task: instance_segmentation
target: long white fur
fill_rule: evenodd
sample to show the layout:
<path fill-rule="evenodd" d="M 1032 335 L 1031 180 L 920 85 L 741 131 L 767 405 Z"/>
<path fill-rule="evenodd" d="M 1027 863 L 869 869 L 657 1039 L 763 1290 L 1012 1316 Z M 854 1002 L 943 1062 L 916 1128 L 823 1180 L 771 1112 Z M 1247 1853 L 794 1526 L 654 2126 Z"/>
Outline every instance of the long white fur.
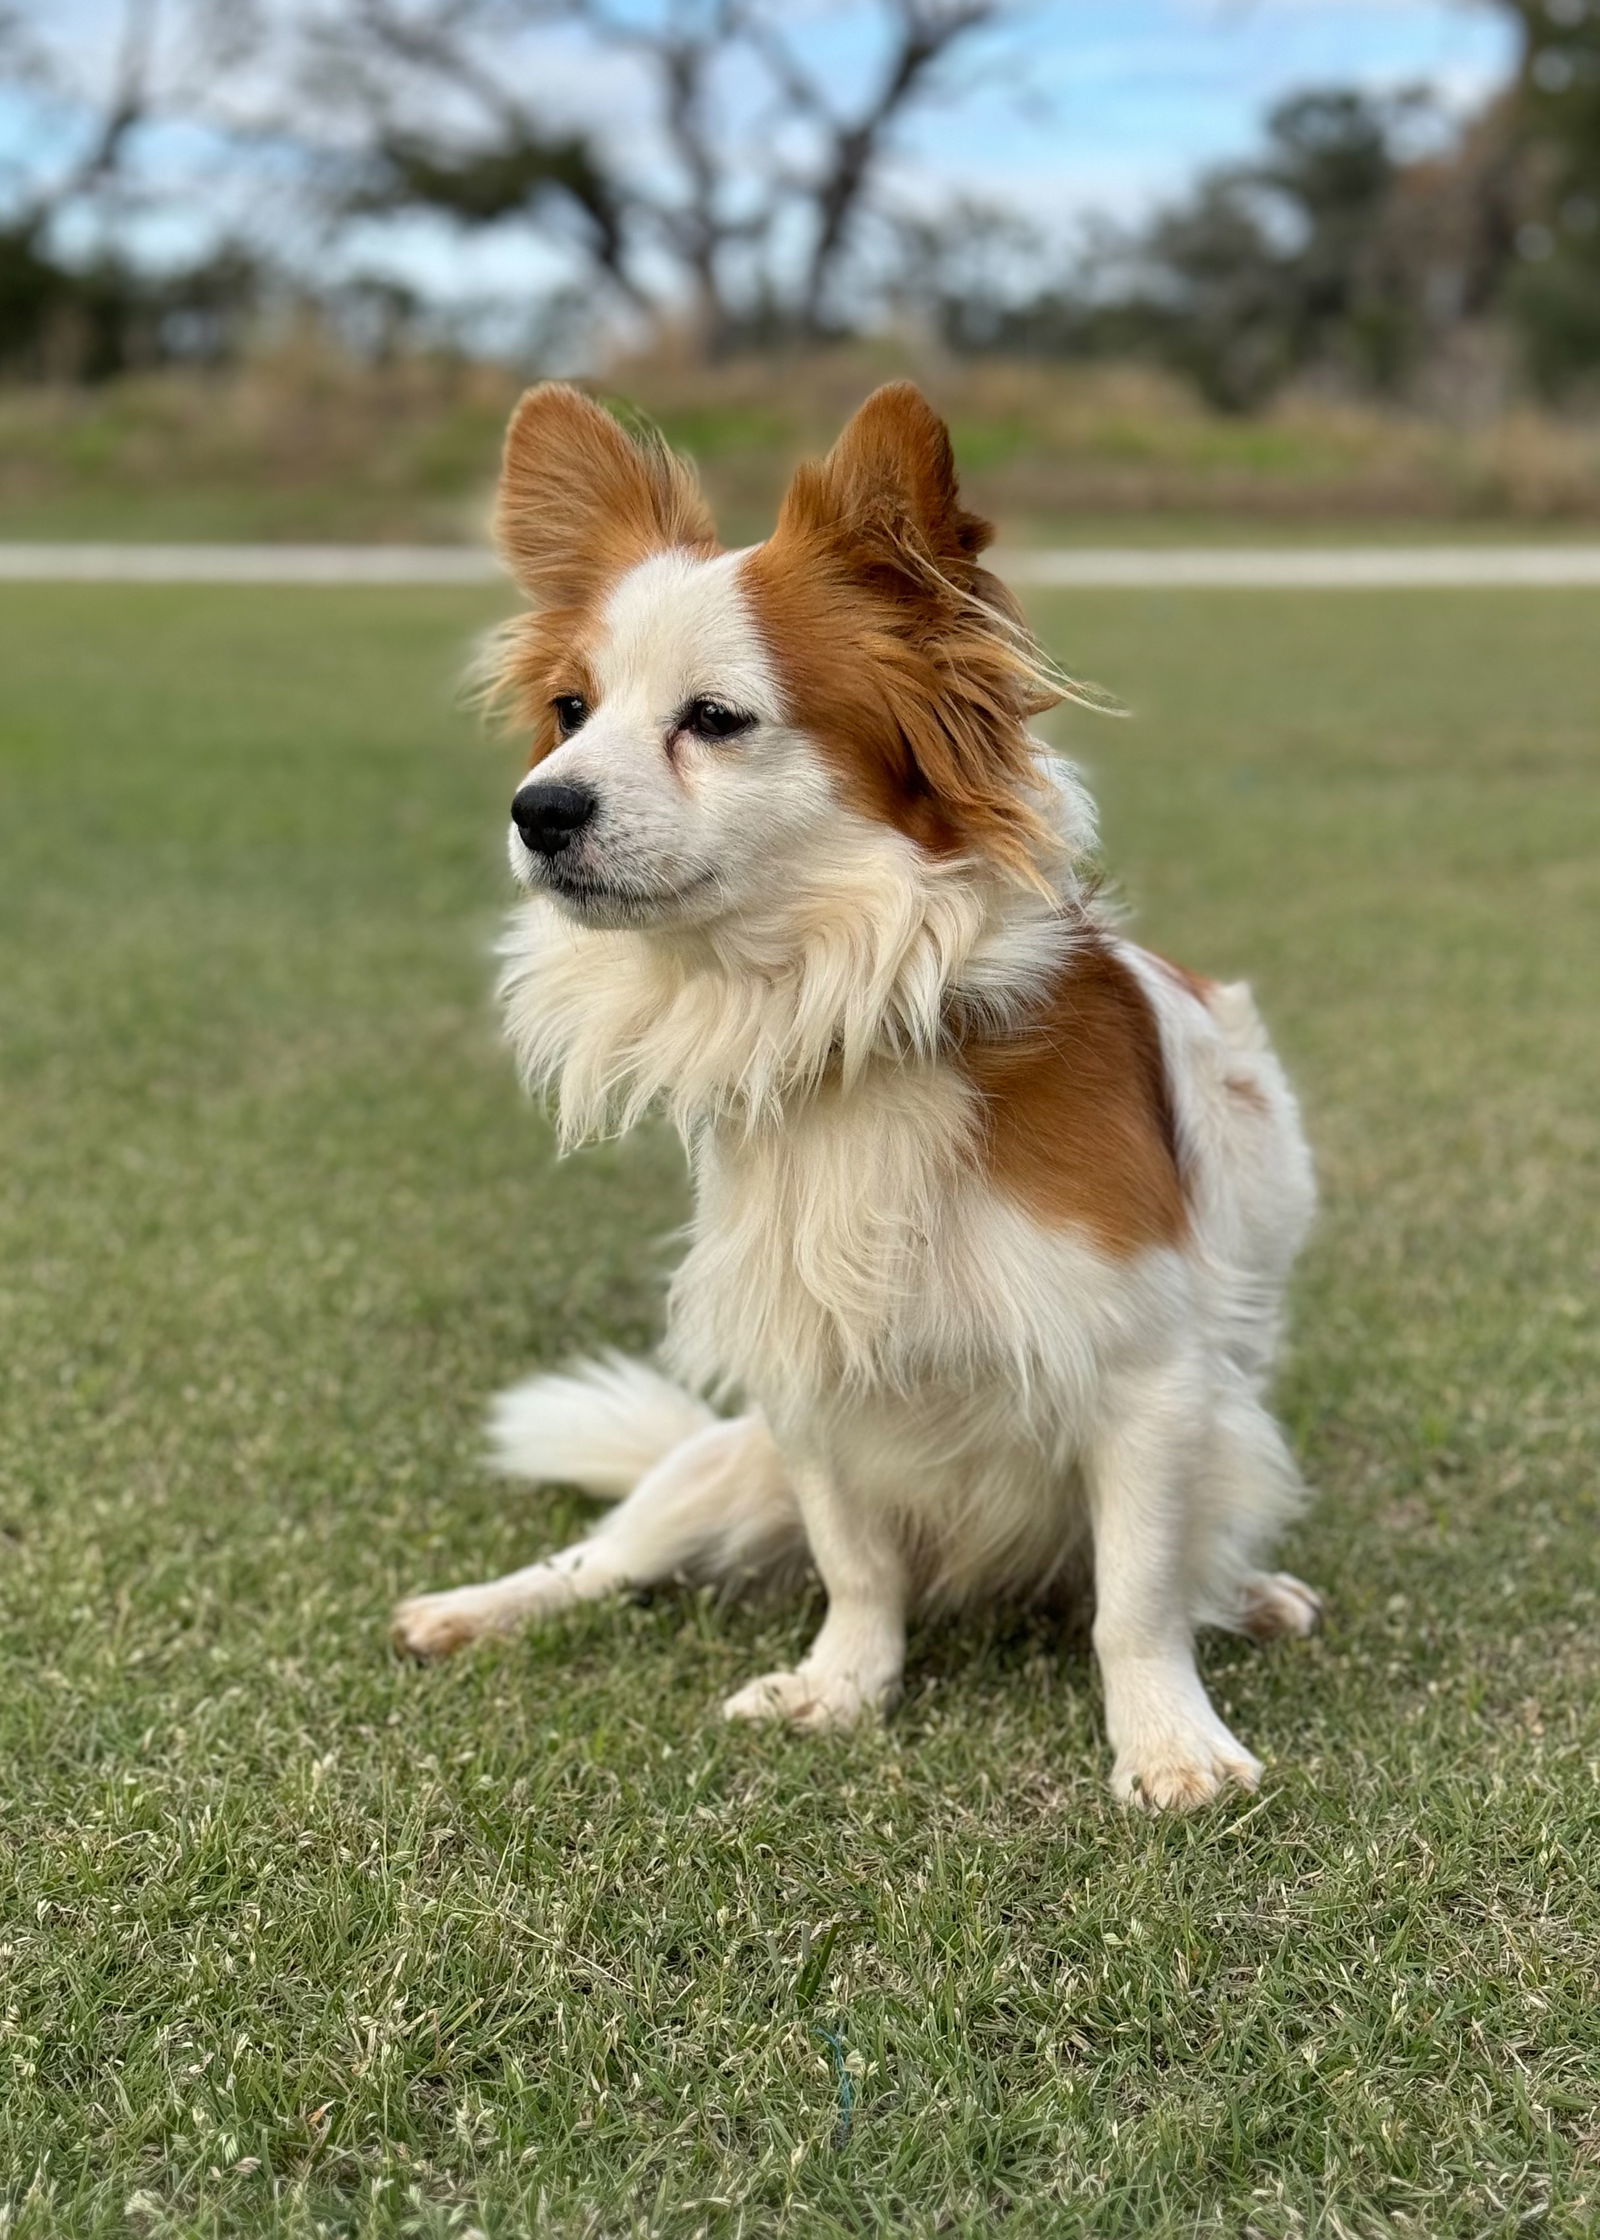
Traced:
<path fill-rule="evenodd" d="M 747 1127 L 781 1123 L 835 1071 L 848 1092 L 873 1061 L 934 1060 L 945 1036 L 951 994 L 996 1026 L 1020 1016 L 1048 984 L 1078 928 L 1045 897 L 1005 895 L 996 876 L 930 863 L 901 835 L 849 816 L 830 799 L 831 848 L 812 862 L 801 856 L 775 872 L 766 895 L 711 923 L 651 932 L 581 926 L 538 904 L 516 914 L 501 945 L 506 1030 L 530 1086 L 552 1091 L 562 1146 L 629 1129 L 656 1106 L 689 1138 L 707 1121 Z"/>
<path fill-rule="evenodd" d="M 985 1178 L 974 1089 L 952 1054 L 953 1027 L 1019 1025 L 1095 920 L 1076 877 L 1094 819 L 1075 776 L 1040 759 L 1061 842 L 1054 897 L 1031 894 L 972 862 L 936 863 L 899 834 L 844 806 L 814 746 L 792 725 L 738 592 L 738 554 L 707 563 L 675 555 L 640 568 L 615 593 L 597 716 L 539 772 L 595 784 L 605 803 L 591 847 L 604 876 L 660 898 L 646 923 L 609 923 L 539 893 L 540 865 L 512 857 L 532 888 L 503 943 L 506 1029 L 529 1083 L 552 1093 L 565 1145 L 664 1110 L 687 1140 L 696 1188 L 689 1250 L 672 1288 L 666 1356 L 683 1385 L 621 1362 L 516 1388 L 497 1405 L 493 1434 L 501 1467 L 628 1497 L 579 1548 L 502 1581 L 412 1600 L 396 1620 L 404 1645 L 428 1654 L 578 1597 L 674 1575 L 729 1577 L 812 1557 L 830 1595 L 822 1636 L 793 1672 L 764 1676 L 730 1701 L 729 1713 L 831 1725 L 884 1705 L 899 1683 L 907 1608 L 1050 1589 L 1094 1556 L 1099 1651 L 1119 1794 L 1186 1806 L 1260 1771 L 1211 1710 L 1193 1661 L 1194 1624 L 1305 1631 L 1316 1598 L 1259 1570 L 1265 1545 L 1299 1498 L 1298 1478 L 1263 1399 L 1289 1264 L 1312 1212 L 1311 1172 L 1293 1100 L 1243 988 L 1204 1001 L 1127 943 L 1118 945 L 1156 1012 L 1193 1223 L 1184 1245 L 1116 1259 L 1077 1229 L 1044 1226 Z M 732 693 L 732 675 L 761 722 L 739 751 L 662 755 L 660 729 L 688 692 Z M 747 1413 L 724 1425 L 692 1393 L 737 1400 Z"/>
<path fill-rule="evenodd" d="M 599 1499 L 622 1500 L 662 1457 L 716 1420 L 711 1409 L 678 1384 L 643 1363 L 612 1352 L 562 1374 L 540 1376 L 508 1389 L 492 1403 L 488 1426 L 491 1463 L 505 1475 L 542 1481 L 573 1483 Z"/>

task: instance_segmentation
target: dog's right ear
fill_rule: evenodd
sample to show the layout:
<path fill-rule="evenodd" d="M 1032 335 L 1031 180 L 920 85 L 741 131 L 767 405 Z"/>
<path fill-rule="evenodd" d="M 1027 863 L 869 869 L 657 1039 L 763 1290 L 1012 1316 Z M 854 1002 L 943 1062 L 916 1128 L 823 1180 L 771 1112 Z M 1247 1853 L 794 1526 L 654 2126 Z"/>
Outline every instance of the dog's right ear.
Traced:
<path fill-rule="evenodd" d="M 715 547 L 715 531 L 707 504 L 691 469 L 657 437 L 633 437 L 599 405 L 566 383 L 546 382 L 526 391 L 512 416 L 505 442 L 494 520 L 495 542 L 514 580 L 538 609 L 578 605 L 652 552 L 676 546 Z"/>

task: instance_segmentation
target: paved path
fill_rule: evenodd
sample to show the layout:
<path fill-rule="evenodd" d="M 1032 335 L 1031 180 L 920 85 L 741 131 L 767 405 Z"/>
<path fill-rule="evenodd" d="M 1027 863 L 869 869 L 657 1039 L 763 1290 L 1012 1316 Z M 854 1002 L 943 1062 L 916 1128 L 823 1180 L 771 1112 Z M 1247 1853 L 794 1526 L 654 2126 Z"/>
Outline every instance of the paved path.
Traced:
<path fill-rule="evenodd" d="M 40 542 L 0 544 L 0 580 L 199 584 L 214 583 L 288 585 L 442 585 L 488 583 L 505 580 L 497 563 L 487 551 L 470 547 L 196 544 L 71 544 Z"/>
<path fill-rule="evenodd" d="M 1600 545 L 1430 545 L 1380 547 L 1092 548 L 1019 551 L 1002 557 L 1001 572 L 1017 585 L 1132 588 L 1369 589 L 1481 586 L 1600 586 Z"/>
<path fill-rule="evenodd" d="M 996 570 L 1018 586 L 1100 588 L 1382 589 L 1428 587 L 1600 587 L 1600 544 L 1441 545 L 1331 547 L 1103 547 L 1020 549 L 997 555 Z M 296 585 L 475 585 L 504 580 L 491 554 L 472 547 L 193 544 L 189 545 L 35 543 L 0 544 L 0 581 Z"/>

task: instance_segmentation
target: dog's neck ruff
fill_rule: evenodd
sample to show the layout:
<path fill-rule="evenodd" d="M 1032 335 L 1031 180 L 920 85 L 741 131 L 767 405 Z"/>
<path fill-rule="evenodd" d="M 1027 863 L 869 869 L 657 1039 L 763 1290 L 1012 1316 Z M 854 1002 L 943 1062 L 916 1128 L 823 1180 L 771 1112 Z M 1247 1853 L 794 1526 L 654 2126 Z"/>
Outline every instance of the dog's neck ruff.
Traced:
<path fill-rule="evenodd" d="M 1092 920 L 1070 875 L 1054 894 L 1035 894 L 968 862 L 934 864 L 898 835 L 843 833 L 831 867 L 794 875 L 772 903 L 687 932 L 592 930 L 574 924 L 542 898 L 521 906 L 505 934 L 500 989 L 508 1036 L 529 1086 L 553 1093 L 563 1147 L 632 1128 L 652 1107 L 661 1109 L 687 1140 L 708 1124 L 753 1133 L 832 1080 L 848 1089 L 874 1061 L 931 1060 L 966 1034 L 999 1035 L 1021 1027 Z"/>

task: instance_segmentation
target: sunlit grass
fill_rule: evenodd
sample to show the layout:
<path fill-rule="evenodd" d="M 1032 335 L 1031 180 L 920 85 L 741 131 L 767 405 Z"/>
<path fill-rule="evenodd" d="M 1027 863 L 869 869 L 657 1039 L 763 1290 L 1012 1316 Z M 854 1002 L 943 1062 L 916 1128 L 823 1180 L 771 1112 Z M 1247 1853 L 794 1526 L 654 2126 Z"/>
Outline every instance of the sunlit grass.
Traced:
<path fill-rule="evenodd" d="M 484 602 L 461 594 L 9 590 L 0 624 L 3 1095 L 0 1099 L 0 1756 L 0 2167 L 14 2235 L 537 2233 L 1591 2234 L 1600 2218 L 1595 1951 L 1600 1950 L 1596 1250 L 1600 635 L 1588 595 L 1095 595 L 1045 610 L 1054 649 L 1132 703 L 1135 721 L 1075 726 L 1105 805 L 1109 851 L 1153 941 L 1211 971 L 1251 973 L 1305 1095 L 1328 1203 L 1301 1285 L 1283 1406 L 1321 1498 L 1286 1555 L 1331 1597 L 1326 1638 L 1268 1654 L 1214 1642 L 1205 1659 L 1220 1702 L 1272 1768 L 1263 1796 L 1177 1825 L 1130 1820 L 1107 1802 L 1095 1685 L 1081 1646 L 1026 1618 L 923 1634 L 905 1707 L 886 1734 L 816 1742 L 722 1728 L 719 1695 L 792 1651 L 808 1614 L 661 1595 L 420 1672 L 387 1654 L 390 1598 L 523 1559 L 572 1525 L 578 1504 L 497 1488 L 476 1463 L 480 1404 L 507 1377 L 599 1340 L 648 1343 L 681 1187 L 676 1150 L 655 1134 L 552 1167 L 548 1131 L 516 1094 L 485 996 L 511 757 L 452 712 L 448 683 Z M 851 2064 L 847 2133 L 827 2030 Z"/>

